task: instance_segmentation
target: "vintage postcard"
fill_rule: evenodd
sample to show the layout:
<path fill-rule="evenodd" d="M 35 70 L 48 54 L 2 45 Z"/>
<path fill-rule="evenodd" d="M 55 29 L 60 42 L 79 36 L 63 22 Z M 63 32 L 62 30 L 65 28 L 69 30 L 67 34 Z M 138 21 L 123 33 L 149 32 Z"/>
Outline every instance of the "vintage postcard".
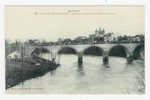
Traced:
<path fill-rule="evenodd" d="M 145 63 L 144 36 L 144 6 L 109 6 L 63 6 L 45 6 L 9 5 L 5 5 L 5 50 L 6 54 L 5 58 L 6 62 L 5 71 L 5 77 L 6 81 L 5 83 L 6 93 L 18 94 L 89 94 L 145 94 L 145 68 L 144 61 Z"/>

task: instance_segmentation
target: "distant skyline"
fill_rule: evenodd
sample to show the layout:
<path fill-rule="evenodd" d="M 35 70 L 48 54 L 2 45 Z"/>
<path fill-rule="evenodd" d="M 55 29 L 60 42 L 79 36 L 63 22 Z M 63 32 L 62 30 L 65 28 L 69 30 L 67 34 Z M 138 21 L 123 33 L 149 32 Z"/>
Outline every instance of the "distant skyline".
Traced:
<path fill-rule="evenodd" d="M 72 6 L 74 7 L 68 6 L 69 7 L 61 6 L 62 7 L 54 6 L 50 7 L 46 6 L 45 7 L 35 6 L 6 6 L 5 9 L 5 25 L 6 39 L 13 40 L 17 40 L 38 39 L 42 40 L 51 41 L 57 41 L 58 38 L 74 38 L 78 36 L 87 36 L 94 33 L 95 29 L 100 27 L 105 29 L 106 32 L 113 32 L 117 34 L 122 33 L 122 34 L 131 35 L 140 34 L 144 33 L 144 7 L 142 6 L 88 6 L 82 6 L 84 7 L 76 6 Z"/>

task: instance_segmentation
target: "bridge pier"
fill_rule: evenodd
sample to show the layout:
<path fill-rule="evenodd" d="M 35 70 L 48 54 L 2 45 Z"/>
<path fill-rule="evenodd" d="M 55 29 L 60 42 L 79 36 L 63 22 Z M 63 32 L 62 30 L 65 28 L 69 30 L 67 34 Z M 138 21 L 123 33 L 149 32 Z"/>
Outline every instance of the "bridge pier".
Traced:
<path fill-rule="evenodd" d="M 133 62 L 133 55 L 134 54 L 131 53 L 127 54 L 127 58 L 126 56 L 127 60 L 127 63 L 130 64 Z"/>
<path fill-rule="evenodd" d="M 108 52 L 106 51 L 104 51 L 103 56 L 103 63 L 104 65 L 108 65 L 109 63 L 109 59 Z"/>
<path fill-rule="evenodd" d="M 82 53 L 78 53 L 78 64 L 80 67 L 83 63 L 83 54 Z"/>

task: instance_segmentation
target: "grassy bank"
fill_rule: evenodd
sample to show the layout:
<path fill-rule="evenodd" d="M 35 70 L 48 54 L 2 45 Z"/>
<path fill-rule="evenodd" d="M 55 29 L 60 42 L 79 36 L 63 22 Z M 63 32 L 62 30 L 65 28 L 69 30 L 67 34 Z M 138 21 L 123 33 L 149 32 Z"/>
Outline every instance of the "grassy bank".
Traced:
<path fill-rule="evenodd" d="M 12 61 L 11 62 L 6 61 L 6 89 L 7 89 L 16 85 L 20 83 L 20 82 L 24 82 L 26 80 L 37 77 L 41 76 L 48 72 L 56 69 L 58 65 L 55 64 L 50 61 L 44 60 L 42 60 L 43 61 L 38 64 L 38 65 L 31 63 L 30 64 L 28 60 L 28 62 L 24 62 L 22 65 L 22 62 L 18 61 L 14 61 L 16 62 Z"/>

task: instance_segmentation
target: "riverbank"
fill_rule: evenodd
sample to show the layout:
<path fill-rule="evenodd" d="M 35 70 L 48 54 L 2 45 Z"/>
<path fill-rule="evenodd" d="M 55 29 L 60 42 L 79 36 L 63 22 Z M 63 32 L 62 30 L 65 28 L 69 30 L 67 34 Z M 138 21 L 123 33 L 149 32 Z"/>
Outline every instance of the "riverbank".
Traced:
<path fill-rule="evenodd" d="M 37 62 L 38 61 L 33 61 L 33 58 L 31 61 L 31 58 L 29 62 L 29 60 L 25 62 L 21 63 L 23 62 L 17 61 L 6 61 L 6 77 L 5 75 L 6 79 L 6 89 L 10 88 L 20 83 L 25 81 L 26 80 L 37 77 L 41 76 L 48 72 L 56 69 L 58 65 L 47 60 L 38 58 L 39 61 Z"/>

